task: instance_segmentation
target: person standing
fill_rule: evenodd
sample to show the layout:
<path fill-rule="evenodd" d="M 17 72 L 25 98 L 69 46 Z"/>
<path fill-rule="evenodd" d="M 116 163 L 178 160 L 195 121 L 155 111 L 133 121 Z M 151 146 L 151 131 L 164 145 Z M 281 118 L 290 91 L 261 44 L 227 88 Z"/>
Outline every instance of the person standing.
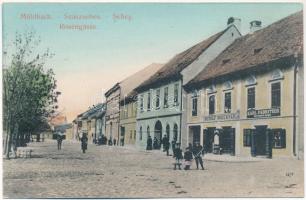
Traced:
<path fill-rule="evenodd" d="M 194 158 L 196 162 L 196 166 L 198 170 L 198 168 L 199 162 L 202 168 L 203 171 L 204 169 L 202 157 L 203 153 L 204 155 L 204 150 L 202 146 L 198 143 L 200 142 L 196 142 L 196 144 L 193 148 L 193 152 Z"/>
<path fill-rule="evenodd" d="M 159 146 L 158 141 L 156 137 L 154 137 L 153 144 L 153 149 L 159 149 Z"/>
<path fill-rule="evenodd" d="M 165 152 L 166 150 L 166 155 L 169 156 L 169 151 L 170 145 L 169 138 L 166 136 L 163 142 L 164 150 Z"/>
<path fill-rule="evenodd" d="M 187 147 L 185 152 L 184 155 L 185 162 L 185 166 L 184 170 L 189 170 L 191 165 L 192 161 L 193 158 L 192 153 L 190 149 L 190 147 Z"/>
<path fill-rule="evenodd" d="M 87 149 L 88 138 L 87 137 L 85 133 L 83 133 L 81 140 L 81 147 L 84 154 Z"/>
<path fill-rule="evenodd" d="M 174 140 L 172 140 L 171 145 L 173 153 L 173 158 L 174 156 L 174 152 L 176 141 Z"/>
<path fill-rule="evenodd" d="M 175 161 L 174 166 L 174 170 L 176 170 L 177 165 L 180 171 L 181 169 L 181 164 L 180 160 L 183 158 L 182 151 L 180 148 L 180 143 L 176 143 L 176 145 L 174 151 L 174 155 Z"/>
<path fill-rule="evenodd" d="M 147 140 L 147 145 L 146 150 L 152 150 L 152 139 L 150 135 Z"/>
<path fill-rule="evenodd" d="M 61 134 L 60 131 L 57 135 L 57 144 L 58 150 L 61 150 L 62 142 L 63 139 Z"/>

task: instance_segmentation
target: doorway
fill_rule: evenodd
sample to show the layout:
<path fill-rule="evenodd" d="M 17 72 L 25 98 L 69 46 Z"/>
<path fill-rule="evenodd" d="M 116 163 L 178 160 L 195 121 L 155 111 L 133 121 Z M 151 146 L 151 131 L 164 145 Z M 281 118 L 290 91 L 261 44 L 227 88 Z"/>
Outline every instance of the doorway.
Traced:
<path fill-rule="evenodd" d="M 255 136 L 255 143 L 256 155 L 266 155 L 266 145 L 267 137 L 266 139 L 267 126 L 256 126 L 255 133 L 256 131 Z"/>
<path fill-rule="evenodd" d="M 162 125 L 160 121 L 158 120 L 155 125 L 154 130 L 154 137 L 156 137 L 158 141 L 159 146 L 161 144 L 162 136 Z"/>
<path fill-rule="evenodd" d="M 189 127 L 189 143 L 191 143 L 194 147 L 196 142 L 200 142 L 200 133 L 201 127 L 199 126 L 193 126 Z"/>
<path fill-rule="evenodd" d="M 223 128 L 220 135 L 220 148 L 222 148 L 222 153 L 234 155 L 235 153 L 235 129 L 231 127 L 223 127 Z"/>
<path fill-rule="evenodd" d="M 120 137 L 121 135 L 120 140 L 120 145 L 123 146 L 124 146 L 125 138 L 125 127 L 121 127 L 120 130 L 121 128 L 120 133 L 121 131 L 120 135 L 121 133 Z"/>
<path fill-rule="evenodd" d="M 215 127 L 211 127 L 211 128 L 204 129 L 203 132 L 203 142 L 204 148 L 207 153 L 212 153 L 213 151 L 213 145 L 214 135 Z"/>

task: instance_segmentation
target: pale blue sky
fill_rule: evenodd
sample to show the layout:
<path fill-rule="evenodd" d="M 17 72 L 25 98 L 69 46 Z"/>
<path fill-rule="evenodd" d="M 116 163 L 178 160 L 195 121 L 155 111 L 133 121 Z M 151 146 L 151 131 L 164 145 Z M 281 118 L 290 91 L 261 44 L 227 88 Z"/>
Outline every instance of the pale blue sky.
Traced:
<path fill-rule="evenodd" d="M 88 106 L 101 100 L 102 92 L 108 89 L 115 83 L 153 62 L 164 63 L 176 54 L 203 40 L 213 34 L 226 28 L 227 19 L 231 16 L 241 18 L 242 24 L 242 34 L 247 34 L 249 30 L 249 22 L 253 20 L 261 20 L 264 27 L 295 12 L 302 10 L 302 4 L 292 3 L 195 3 L 179 3 L 175 4 L 165 3 L 56 3 L 5 3 L 3 7 L 3 32 L 5 36 L 2 41 L 8 45 L 16 31 L 21 31 L 25 29 L 34 29 L 41 38 L 43 48 L 49 47 L 56 56 L 48 63 L 54 70 L 58 79 L 59 87 L 63 94 L 60 100 L 61 108 L 65 110 L 70 120 L 72 113 L 82 112 Z M 95 24 L 98 29 L 81 31 L 73 30 L 59 30 L 60 23 L 69 24 Z M 21 13 L 36 14 L 48 14 L 52 15 L 52 20 L 23 20 L 19 18 Z M 64 14 L 81 15 L 100 15 L 102 20 L 64 20 Z M 132 21 L 124 20 L 114 22 L 112 18 L 113 14 L 124 14 L 132 17 Z"/>

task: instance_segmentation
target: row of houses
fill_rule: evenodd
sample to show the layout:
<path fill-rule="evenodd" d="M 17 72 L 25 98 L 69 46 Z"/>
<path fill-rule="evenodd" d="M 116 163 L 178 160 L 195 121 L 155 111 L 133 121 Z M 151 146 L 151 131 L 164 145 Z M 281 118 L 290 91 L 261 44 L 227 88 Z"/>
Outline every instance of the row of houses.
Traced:
<path fill-rule="evenodd" d="M 217 33 L 184 51 L 176 55 L 165 64 L 153 64 L 136 73 L 122 81 L 117 83 L 105 93 L 106 101 L 102 104 L 101 124 L 98 128 L 92 124 L 92 118 L 88 117 L 91 109 L 78 116 L 74 122 L 77 127 L 85 127 L 89 137 L 94 138 L 98 134 L 103 134 L 117 146 L 134 145 L 138 148 L 145 149 L 148 137 L 156 138 L 160 144 L 163 135 L 167 135 L 170 141 L 180 142 L 183 149 L 190 143 L 200 142 L 205 147 L 207 152 L 214 152 L 214 144 L 218 142 L 221 153 L 227 153 L 233 155 L 256 156 L 295 156 L 299 158 L 303 158 L 303 135 L 304 131 L 303 120 L 303 92 L 304 88 L 303 71 L 303 17 L 301 11 L 274 23 L 264 28 L 261 27 L 261 22 L 257 20 L 250 22 L 250 33 L 241 36 L 241 20 L 233 17 L 228 19 L 225 29 Z"/>

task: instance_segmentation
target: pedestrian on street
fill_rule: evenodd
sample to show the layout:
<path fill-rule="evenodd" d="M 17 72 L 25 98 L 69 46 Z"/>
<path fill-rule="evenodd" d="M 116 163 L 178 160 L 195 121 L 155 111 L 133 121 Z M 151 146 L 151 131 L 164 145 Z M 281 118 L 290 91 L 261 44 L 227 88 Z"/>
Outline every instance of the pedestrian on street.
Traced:
<path fill-rule="evenodd" d="M 174 152 L 176 141 L 174 140 L 172 140 L 171 145 L 173 153 L 173 158 L 174 156 Z"/>
<path fill-rule="evenodd" d="M 87 146 L 88 140 L 87 136 L 84 132 L 81 139 L 81 147 L 84 154 L 87 149 Z"/>
<path fill-rule="evenodd" d="M 169 139 L 165 134 L 162 141 L 163 143 L 163 147 L 164 151 L 166 151 L 168 157 L 169 155 L 169 150 L 170 144 Z"/>
<path fill-rule="evenodd" d="M 189 170 L 192 163 L 193 156 L 191 151 L 190 148 L 191 147 L 187 147 L 185 152 L 184 155 L 185 162 L 185 166 L 184 170 Z"/>
<path fill-rule="evenodd" d="M 174 155 L 175 161 L 174 166 L 174 170 L 176 170 L 177 165 L 180 171 L 181 169 L 181 164 L 180 160 L 183 159 L 182 150 L 180 148 L 180 143 L 176 143 L 176 145 L 174 151 Z"/>
<path fill-rule="evenodd" d="M 62 142 L 63 139 L 61 134 L 62 133 L 58 132 L 57 137 L 57 144 L 58 150 L 61 150 Z"/>
<path fill-rule="evenodd" d="M 153 149 L 159 149 L 159 146 L 158 141 L 156 137 L 154 137 L 153 144 Z"/>
<path fill-rule="evenodd" d="M 152 150 L 152 139 L 150 135 L 147 140 L 147 145 L 146 150 Z"/>
<path fill-rule="evenodd" d="M 202 168 L 203 171 L 204 169 L 202 157 L 203 154 L 204 156 L 204 150 L 202 146 L 201 146 L 199 142 L 196 142 L 194 147 L 193 148 L 193 152 L 194 158 L 196 162 L 196 166 L 198 170 L 198 166 L 199 162 Z"/>

